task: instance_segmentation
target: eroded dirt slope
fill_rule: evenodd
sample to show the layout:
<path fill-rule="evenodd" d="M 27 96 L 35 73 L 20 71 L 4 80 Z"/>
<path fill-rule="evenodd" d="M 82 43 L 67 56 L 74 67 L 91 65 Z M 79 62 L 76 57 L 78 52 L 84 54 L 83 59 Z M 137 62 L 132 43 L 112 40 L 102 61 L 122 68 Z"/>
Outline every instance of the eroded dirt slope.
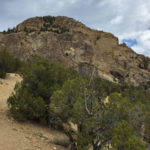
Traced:
<path fill-rule="evenodd" d="M 0 150 L 67 150 L 67 148 L 53 144 L 53 142 L 57 140 L 61 140 L 67 138 L 63 133 L 56 131 L 50 129 L 43 126 L 31 123 L 19 123 L 14 120 L 14 119 L 7 116 L 8 109 L 7 104 L 7 98 L 9 97 L 13 90 L 16 83 L 21 81 L 21 77 L 19 75 L 15 74 L 8 74 L 6 79 L 0 79 Z"/>

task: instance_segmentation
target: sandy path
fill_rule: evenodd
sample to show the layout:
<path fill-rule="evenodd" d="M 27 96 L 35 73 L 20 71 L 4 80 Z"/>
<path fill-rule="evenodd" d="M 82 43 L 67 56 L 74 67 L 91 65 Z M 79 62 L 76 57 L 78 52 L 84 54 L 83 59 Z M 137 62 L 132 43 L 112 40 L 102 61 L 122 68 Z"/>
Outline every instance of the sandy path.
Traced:
<path fill-rule="evenodd" d="M 12 74 L 8 74 L 7 78 L 5 80 L 1 79 L 0 80 L 0 150 L 54 150 L 52 149 L 61 150 L 67 150 L 66 148 L 56 145 L 52 144 L 53 139 L 58 137 L 61 138 L 66 137 L 63 133 L 52 130 L 49 129 L 40 125 L 28 123 L 20 123 L 16 122 L 13 118 L 8 118 L 7 113 L 8 109 L 7 104 L 7 99 L 10 95 L 11 94 L 16 83 L 21 81 L 21 77 L 18 75 Z"/>

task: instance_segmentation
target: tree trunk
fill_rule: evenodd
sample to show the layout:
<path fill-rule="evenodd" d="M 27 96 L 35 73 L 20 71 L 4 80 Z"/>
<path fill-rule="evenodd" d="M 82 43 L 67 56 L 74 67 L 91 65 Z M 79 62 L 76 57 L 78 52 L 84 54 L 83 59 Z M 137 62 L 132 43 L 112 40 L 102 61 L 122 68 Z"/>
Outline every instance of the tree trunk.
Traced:
<path fill-rule="evenodd" d="M 99 150 L 102 149 L 98 146 L 97 145 L 93 145 L 93 150 Z"/>
<path fill-rule="evenodd" d="M 79 124 L 78 127 L 78 132 L 82 132 L 82 124 Z"/>

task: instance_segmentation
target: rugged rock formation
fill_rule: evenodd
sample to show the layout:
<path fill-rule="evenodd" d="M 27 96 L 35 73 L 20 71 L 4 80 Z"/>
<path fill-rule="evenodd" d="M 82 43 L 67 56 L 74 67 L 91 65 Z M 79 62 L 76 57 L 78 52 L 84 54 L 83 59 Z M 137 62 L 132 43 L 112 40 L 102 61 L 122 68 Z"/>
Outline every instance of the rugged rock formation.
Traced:
<path fill-rule="evenodd" d="M 119 45 L 118 40 L 114 35 L 100 31 L 90 29 L 81 23 L 71 18 L 63 17 L 52 17 L 49 16 L 45 17 L 37 17 L 29 19 L 20 24 L 12 30 L 7 31 L 9 32 L 0 33 L 0 49 L 6 49 L 15 56 L 25 60 L 31 56 L 37 54 L 46 58 L 50 59 L 56 59 L 60 63 L 65 66 L 73 66 L 82 73 L 90 75 L 94 67 L 96 69 L 95 73 L 101 77 L 111 81 L 120 82 L 125 82 L 137 86 L 142 84 L 146 85 L 150 84 L 150 59 L 142 55 L 136 54 L 132 49 L 128 48 L 125 44 Z"/>

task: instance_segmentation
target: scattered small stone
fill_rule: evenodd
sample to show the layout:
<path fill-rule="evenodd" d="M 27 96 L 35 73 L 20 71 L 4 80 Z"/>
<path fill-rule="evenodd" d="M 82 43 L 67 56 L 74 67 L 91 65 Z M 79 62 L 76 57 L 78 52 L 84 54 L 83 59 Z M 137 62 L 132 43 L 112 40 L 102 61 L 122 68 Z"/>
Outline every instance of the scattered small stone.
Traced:
<path fill-rule="evenodd" d="M 11 130 L 17 131 L 19 131 L 15 128 L 14 128 Z"/>
<path fill-rule="evenodd" d="M 42 139 L 47 140 L 48 140 L 48 137 L 45 136 L 41 133 L 36 133 L 33 135 L 38 136 Z"/>
<path fill-rule="evenodd" d="M 56 147 L 53 147 L 53 150 L 56 150 Z"/>

